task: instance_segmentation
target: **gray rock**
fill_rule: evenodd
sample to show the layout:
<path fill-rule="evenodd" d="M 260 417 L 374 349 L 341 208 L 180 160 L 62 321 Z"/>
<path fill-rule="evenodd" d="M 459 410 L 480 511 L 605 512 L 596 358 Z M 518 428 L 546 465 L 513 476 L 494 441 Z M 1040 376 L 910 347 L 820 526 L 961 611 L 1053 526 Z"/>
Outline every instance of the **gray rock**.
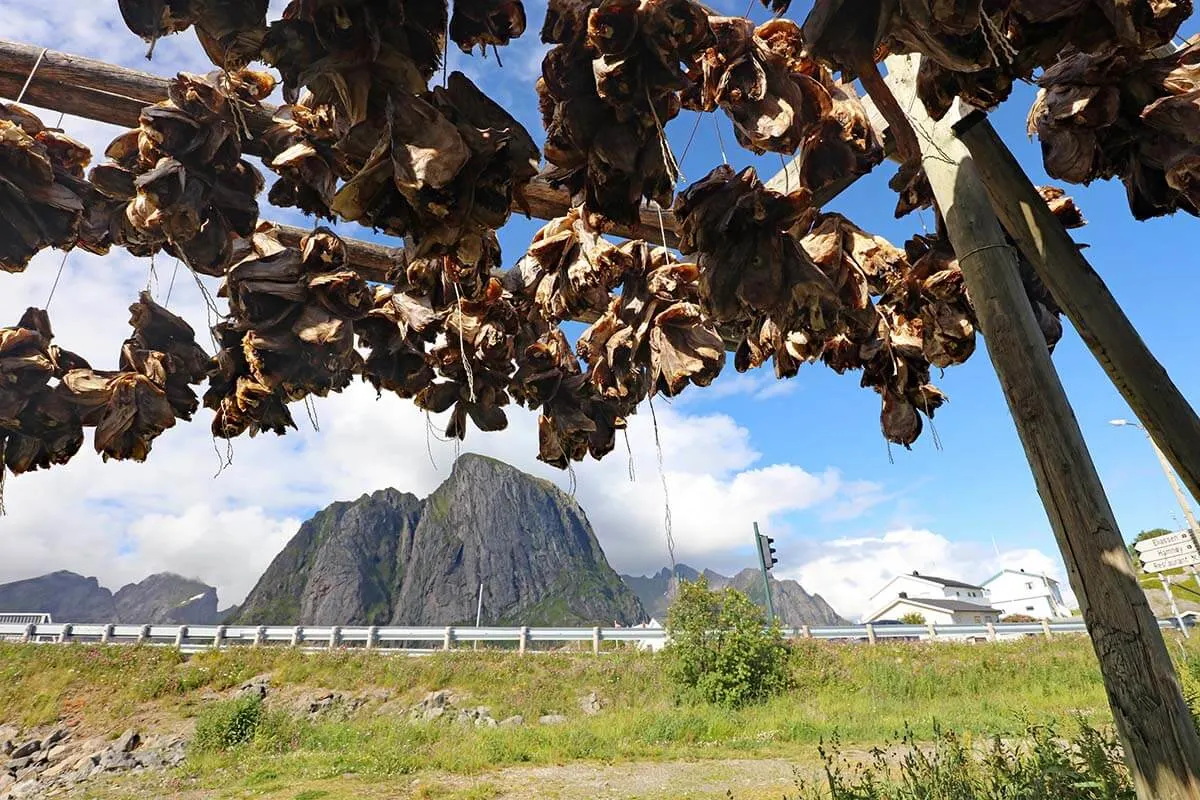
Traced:
<path fill-rule="evenodd" d="M 252 695 L 256 695 L 261 698 L 265 698 L 268 694 L 271 678 L 270 673 L 264 673 L 253 677 L 240 685 L 237 690 L 237 694 Z"/>
<path fill-rule="evenodd" d="M 65 739 L 70 735 L 70 731 L 66 727 L 60 726 L 54 729 L 43 741 L 43 748 L 49 748 Z"/>
<path fill-rule="evenodd" d="M 543 725 L 553 725 L 565 723 L 568 720 L 566 716 L 559 714 L 549 714 L 539 717 L 539 723 Z"/>
<path fill-rule="evenodd" d="M 6 762 L 5 767 L 6 770 L 14 773 L 25 768 L 33 762 L 33 755 L 26 755 L 17 758 L 13 758 Z"/>
<path fill-rule="evenodd" d="M 525 721 L 523 715 L 513 715 L 499 722 L 499 727 L 518 727 L 523 725 Z"/>
<path fill-rule="evenodd" d="M 537 479 L 501 462 L 466 453 L 456 463 L 450 477 L 424 501 L 391 488 L 327 507 L 309 520 L 270 565 L 235 617 L 239 624 L 353 624 L 448 625 L 474 618 L 479 584 L 484 582 L 484 608 L 488 621 L 497 624 L 632 624 L 646 619 L 639 601 L 608 565 L 586 517 L 574 500 L 549 482 Z"/>
<path fill-rule="evenodd" d="M 38 751 L 41 747 L 41 740 L 30 740 L 17 747 L 9 754 L 12 759 L 19 759 L 23 757 L 28 756 Z"/>
<path fill-rule="evenodd" d="M 9 797 L 13 800 L 23 800 L 23 798 L 34 798 L 41 788 L 39 782 L 36 778 L 31 778 L 14 784 L 9 791 Z"/>
<path fill-rule="evenodd" d="M 0 797 L 16 782 L 16 778 L 6 772 L 0 772 Z"/>
<path fill-rule="evenodd" d="M 47 762 L 53 764 L 59 763 L 74 755 L 76 749 L 70 744 L 61 744 L 53 746 L 49 751 L 46 751 L 47 758 Z"/>
<path fill-rule="evenodd" d="M 599 713 L 602 709 L 603 704 L 596 692 L 594 690 L 584 697 L 580 698 L 579 703 L 581 710 L 588 715 L 593 715 Z"/>
<path fill-rule="evenodd" d="M 105 752 L 100 758 L 97 767 L 98 770 L 106 772 L 112 772 L 125 771 L 138 766 L 137 760 L 127 751 L 114 749 Z"/>
<path fill-rule="evenodd" d="M 446 713 L 446 707 L 432 707 L 424 710 L 421 716 L 422 719 L 426 721 L 432 721 L 438 719 Z"/>
<path fill-rule="evenodd" d="M 127 729 L 113 744 L 111 749 L 120 752 L 127 753 L 135 749 L 141 741 L 141 736 L 135 729 Z"/>

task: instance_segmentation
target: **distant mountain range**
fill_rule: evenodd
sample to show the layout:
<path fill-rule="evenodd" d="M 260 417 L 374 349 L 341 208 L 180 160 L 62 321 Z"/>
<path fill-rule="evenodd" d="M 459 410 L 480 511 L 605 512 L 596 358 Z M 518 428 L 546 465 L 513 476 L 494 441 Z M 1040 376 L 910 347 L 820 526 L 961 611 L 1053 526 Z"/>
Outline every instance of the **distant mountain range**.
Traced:
<path fill-rule="evenodd" d="M 820 595 L 810 594 L 795 580 L 779 580 L 771 578 L 772 598 L 776 615 L 785 626 L 818 625 L 841 625 L 848 624 Z M 731 587 L 746 594 L 753 602 L 764 606 L 764 589 L 760 571 L 752 568 L 743 569 L 731 578 L 707 569 L 701 572 L 685 564 L 677 564 L 675 574 L 679 580 L 696 581 L 702 576 L 707 578 L 709 586 L 714 589 Z M 649 614 L 665 624 L 672 582 L 670 569 L 665 567 L 656 574 L 642 577 L 626 575 L 620 576 L 634 591 Z"/>
<path fill-rule="evenodd" d="M 364 625 L 459 625 L 475 623 L 480 584 L 483 588 L 482 623 L 507 626 L 634 625 L 654 617 L 665 623 L 670 570 L 643 577 L 619 576 L 608 563 L 588 519 L 575 500 L 554 485 L 494 459 L 467 453 L 458 458 L 447 480 L 425 499 L 391 488 L 328 506 L 309 519 L 274 559 L 240 607 L 218 610 L 216 589 L 199 581 L 164 572 L 111 593 L 95 579 L 64 571 L 0 586 L 0 611 L 49 612 L 56 621 L 187 624 Z M 789 580 L 772 583 L 776 611 L 786 625 L 843 623 L 825 601 Z M 764 592 L 758 571 L 746 569 L 731 578 L 706 570 L 710 586 L 734 586 L 761 604 Z M 680 564 L 676 575 L 692 581 L 702 573 Z"/>
<path fill-rule="evenodd" d="M 237 609 L 218 610 L 216 589 L 201 582 L 170 573 L 154 574 L 139 583 L 125 585 L 115 593 L 101 586 L 96 578 L 83 576 L 69 571 L 60 571 L 34 578 L 0 585 L 0 611 L 50 613 L 53 619 L 60 621 L 109 623 L 213 624 L 221 621 Z"/>

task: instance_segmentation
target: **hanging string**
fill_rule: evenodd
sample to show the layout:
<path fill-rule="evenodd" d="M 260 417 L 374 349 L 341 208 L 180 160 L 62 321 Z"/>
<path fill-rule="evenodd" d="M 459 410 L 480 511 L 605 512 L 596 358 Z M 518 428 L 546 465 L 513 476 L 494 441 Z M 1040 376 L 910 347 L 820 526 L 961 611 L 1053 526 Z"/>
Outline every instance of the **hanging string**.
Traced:
<path fill-rule="evenodd" d="M 60 264 L 46 302 L 44 306 L 44 310 L 48 310 L 64 270 L 67 261 L 71 251 L 69 250 L 64 252 L 63 258 L 61 259 Z"/>
<path fill-rule="evenodd" d="M 16 105 L 21 103 L 33 79 L 36 72 L 49 48 L 43 48 L 39 54 L 25 82 L 17 96 L 15 101 Z"/>
<path fill-rule="evenodd" d="M 174 284 L 180 267 L 180 260 L 176 259 L 174 267 L 165 299 L 164 306 L 169 306 Z"/>
<path fill-rule="evenodd" d="M 674 157 L 665 133 L 664 127 L 657 113 L 647 87 L 645 91 L 648 104 L 657 128 L 659 139 L 660 148 L 662 152 L 664 163 L 674 186 L 678 185 L 683 176 L 679 164 Z"/>
<path fill-rule="evenodd" d="M 715 116 L 711 119 L 713 119 L 714 126 L 718 140 L 720 150 L 724 164 L 728 165 L 729 163 L 724 144 L 719 122 Z"/>
<path fill-rule="evenodd" d="M 157 288 L 159 284 L 155 263 L 155 254 L 152 253 L 150 257 L 146 288 L 146 293 L 151 293 L 152 286 Z"/>
<path fill-rule="evenodd" d="M 0 517 L 7 516 L 7 512 L 4 500 L 6 476 L 6 472 L 2 465 L 0 467 Z"/>
<path fill-rule="evenodd" d="M 317 410 L 311 395 L 305 395 L 304 400 L 304 404 L 310 423 L 315 431 L 319 433 L 320 429 L 317 414 Z"/>
<path fill-rule="evenodd" d="M 673 524 L 667 476 L 665 472 L 663 455 L 658 424 L 652 396 L 648 396 L 648 402 L 651 413 L 658 467 L 663 489 L 664 505 L 664 525 L 672 576 L 674 576 L 676 568 L 675 549 L 673 535 Z"/>
<path fill-rule="evenodd" d="M 427 453 L 435 472 L 440 472 L 440 468 L 434 458 L 432 447 L 432 439 L 435 434 L 429 409 L 425 409 L 426 437 Z"/>
<path fill-rule="evenodd" d="M 697 112 L 695 114 L 695 122 L 691 133 L 679 160 L 681 165 L 685 162 L 689 151 L 693 143 L 700 124 L 703 117 L 703 113 Z"/>
<path fill-rule="evenodd" d="M 457 282 L 452 282 L 455 292 L 457 303 L 458 319 L 457 324 L 459 336 L 460 352 L 460 356 L 466 375 L 469 393 L 470 402 L 475 403 L 476 399 L 473 370 L 467 357 L 465 346 L 465 341 L 463 331 L 463 311 L 461 306 L 462 302 L 461 296 Z"/>
<path fill-rule="evenodd" d="M 628 429 L 627 427 L 622 430 L 628 457 L 628 473 L 631 484 L 636 482 L 635 464 L 628 433 Z"/>

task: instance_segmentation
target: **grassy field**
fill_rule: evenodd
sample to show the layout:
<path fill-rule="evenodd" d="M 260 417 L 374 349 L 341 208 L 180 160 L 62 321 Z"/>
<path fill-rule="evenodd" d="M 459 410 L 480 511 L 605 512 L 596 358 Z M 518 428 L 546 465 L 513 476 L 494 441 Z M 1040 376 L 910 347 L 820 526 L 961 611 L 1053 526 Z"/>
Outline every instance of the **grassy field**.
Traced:
<path fill-rule="evenodd" d="M 907 725 L 919 741 L 932 738 L 935 725 L 976 736 L 1018 736 L 1027 722 L 1078 717 L 1102 725 L 1110 718 L 1090 642 L 1080 636 L 993 644 L 895 644 L 874 646 L 802 642 L 793 653 L 794 691 L 765 704 L 737 711 L 677 701 L 653 655 L 625 652 L 603 656 L 466 652 L 419 658 L 389 657 L 349 651 L 307 655 L 280 649 L 233 649 L 186 658 L 167 648 L 0 645 L 0 722 L 30 727 L 65 719 L 90 731 L 115 734 L 131 725 L 186 731 L 250 677 L 270 673 L 272 688 L 251 742 L 232 749 L 192 753 L 183 771 L 167 777 L 166 791 L 183 796 L 257 796 L 312 800 L 339 797 L 494 797 L 496 770 L 574 764 L 602 771 L 606 765 L 636 762 L 763 759 L 814 765 L 818 745 L 836 735 L 844 745 L 866 749 L 894 739 Z M 520 713 L 530 723 L 514 728 L 478 728 L 449 722 L 411 723 L 404 712 L 431 690 L 452 689 L 465 707 L 487 706 L 496 720 Z M 353 713 L 336 706 L 326 714 L 308 715 L 304 704 L 330 690 L 363 702 Z M 103 797 L 136 796 L 147 789 L 135 779 L 106 788 Z M 594 692 L 604 702 L 603 711 L 589 715 L 580 710 L 580 698 Z M 1197 645 L 1172 641 L 1173 656 L 1200 655 Z M 553 712 L 568 717 L 561 725 L 538 725 L 538 717 Z M 383 787 L 406 786 L 404 794 L 387 794 Z M 343 776 L 351 776 L 355 789 L 346 795 Z"/>

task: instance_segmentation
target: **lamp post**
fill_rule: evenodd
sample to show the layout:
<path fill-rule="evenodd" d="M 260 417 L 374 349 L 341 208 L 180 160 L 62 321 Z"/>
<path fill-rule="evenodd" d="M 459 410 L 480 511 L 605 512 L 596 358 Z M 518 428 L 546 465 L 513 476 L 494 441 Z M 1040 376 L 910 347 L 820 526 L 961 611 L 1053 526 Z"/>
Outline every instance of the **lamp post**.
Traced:
<path fill-rule="evenodd" d="M 1193 536 L 1200 536 L 1200 527 L 1188 501 L 1169 462 L 1155 441 L 1141 424 L 1124 419 L 1112 419 L 1109 424 L 1119 427 L 1133 427 L 1142 431 L 1150 442 L 1153 449 L 1182 509 L 1189 529 Z"/>

